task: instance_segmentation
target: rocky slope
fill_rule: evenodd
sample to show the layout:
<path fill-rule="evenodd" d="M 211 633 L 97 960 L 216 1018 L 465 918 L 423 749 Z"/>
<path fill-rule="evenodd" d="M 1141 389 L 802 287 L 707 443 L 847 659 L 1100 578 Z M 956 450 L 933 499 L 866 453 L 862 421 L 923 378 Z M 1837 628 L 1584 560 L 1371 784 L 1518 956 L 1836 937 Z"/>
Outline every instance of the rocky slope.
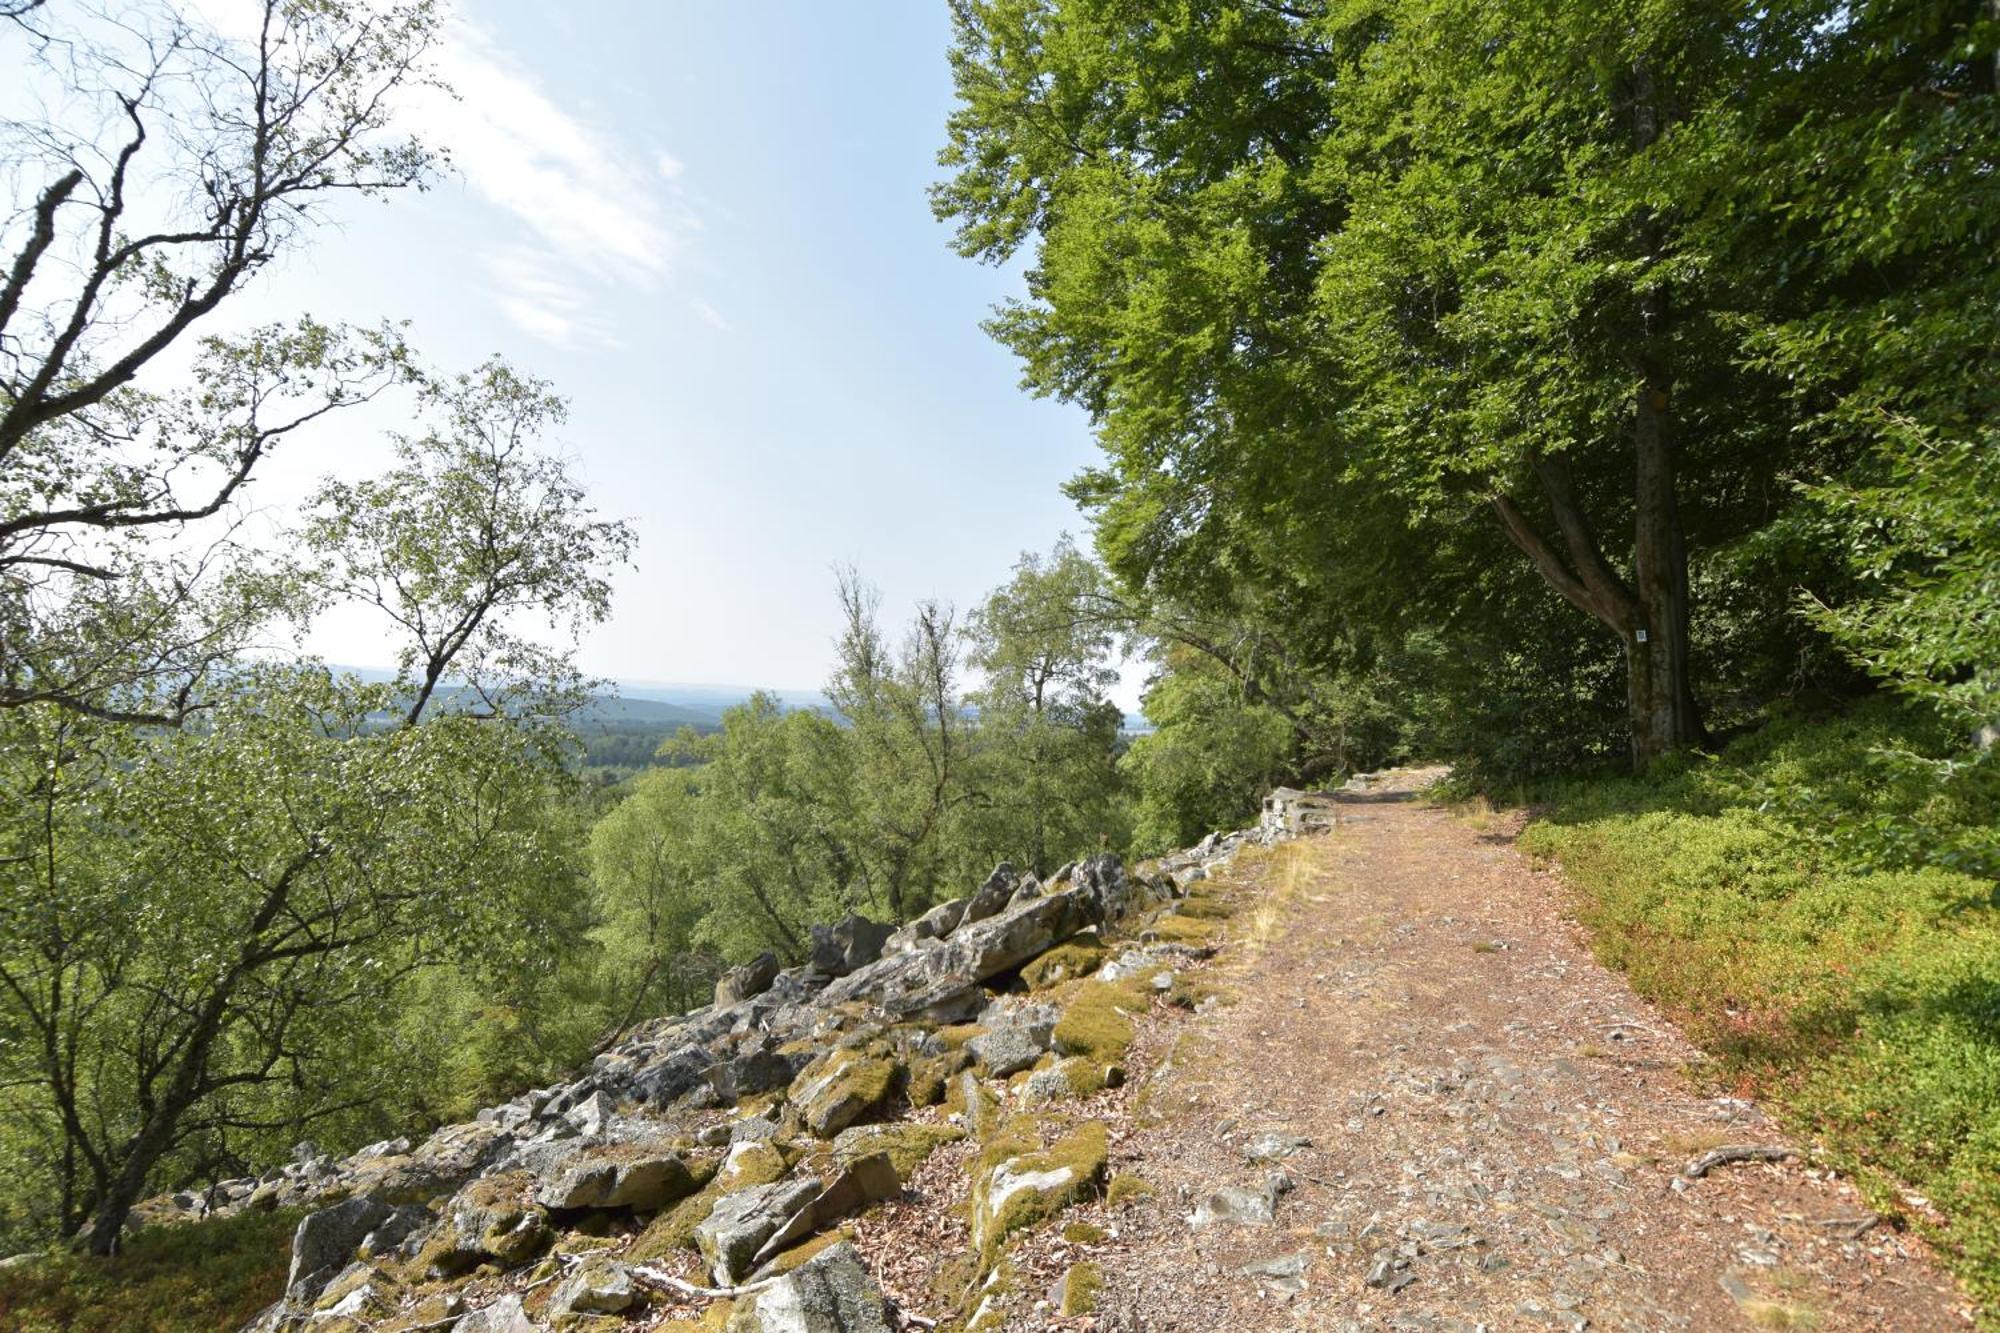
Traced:
<path fill-rule="evenodd" d="M 712 1006 L 638 1030 L 570 1082 L 531 1092 L 415 1144 L 394 1139 L 335 1162 L 304 1143 L 297 1161 L 262 1179 L 227 1182 L 207 1196 L 154 1201 L 151 1214 L 204 1215 L 275 1206 L 310 1207 L 294 1238 L 286 1295 L 251 1326 L 261 1330 L 643 1328 L 684 1321 L 733 1333 L 1007 1327 L 1030 1308 L 1062 1315 L 1088 1311 L 1097 1276 L 1085 1263 L 1066 1270 L 1053 1290 L 1023 1287 L 1010 1256 L 1071 1207 L 1106 1191 L 1107 1130 L 1088 1099 L 1123 1082 L 1133 1016 L 1160 1005 L 1203 1003 L 1185 970 L 1201 958 L 1223 908 L 1210 878 L 1244 851 L 1330 825 L 1330 803 L 1283 790 L 1268 800 L 1262 824 L 1128 871 L 1109 855 L 1067 868 L 1045 885 L 1002 866 L 975 891 L 893 931 L 857 916 L 814 931 L 811 963 L 785 970 L 769 955 L 723 977 Z"/>

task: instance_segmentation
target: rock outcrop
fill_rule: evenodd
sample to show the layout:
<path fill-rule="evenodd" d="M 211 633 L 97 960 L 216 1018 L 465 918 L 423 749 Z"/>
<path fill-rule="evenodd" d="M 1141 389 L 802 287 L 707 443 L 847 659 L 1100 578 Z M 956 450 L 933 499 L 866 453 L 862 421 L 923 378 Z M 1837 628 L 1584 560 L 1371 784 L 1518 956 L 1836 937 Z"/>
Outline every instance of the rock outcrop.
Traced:
<path fill-rule="evenodd" d="M 392 1316 L 459 1331 L 564 1326 L 645 1309 L 660 1293 L 660 1257 L 697 1249 L 708 1277 L 720 1286 L 750 1285 L 728 1318 L 734 1333 L 886 1333 L 896 1322 L 855 1249 L 834 1236 L 848 1219 L 900 1194 L 910 1172 L 939 1146 L 971 1138 L 968 1219 L 984 1275 L 1011 1234 L 1101 1190 L 1107 1177 L 1104 1127 L 1087 1122 L 1043 1135 L 1033 1124 L 1034 1109 L 1118 1083 L 1130 1019 L 1173 987 L 1176 969 L 1204 955 L 1201 914 L 1181 897 L 1243 846 L 1285 838 L 1317 824 L 1309 802 L 1284 792 L 1263 829 L 1226 835 L 1131 872 L 1109 854 L 1068 866 L 1044 883 L 1002 864 L 973 892 L 894 930 L 856 915 L 814 932 L 809 964 L 787 969 L 769 953 L 722 975 L 711 1006 L 640 1027 L 567 1083 L 531 1091 L 415 1143 L 393 1139 L 336 1162 L 309 1144 L 266 1179 L 227 1183 L 185 1216 L 278 1205 L 318 1207 L 299 1224 L 286 1294 L 253 1325 L 263 1330 L 360 1330 Z M 902 1124 L 891 1118 L 936 1107 Z"/>

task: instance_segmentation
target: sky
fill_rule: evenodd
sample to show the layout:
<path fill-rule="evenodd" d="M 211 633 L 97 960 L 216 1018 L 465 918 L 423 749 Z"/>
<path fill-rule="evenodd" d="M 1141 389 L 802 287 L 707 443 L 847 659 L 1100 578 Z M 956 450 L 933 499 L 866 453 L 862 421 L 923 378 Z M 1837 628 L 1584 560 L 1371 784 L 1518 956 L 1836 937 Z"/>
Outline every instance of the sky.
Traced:
<path fill-rule="evenodd" d="M 1096 453 L 1081 412 L 1023 394 L 1015 359 L 978 327 L 995 302 L 1020 291 L 1021 276 L 958 257 L 926 200 L 951 103 L 945 0 L 873 0 L 865 6 L 677 0 L 460 0 L 438 67 L 461 96 L 414 100 L 405 123 L 452 152 L 455 171 L 431 190 L 358 205 L 259 282 L 251 312 L 352 320 L 409 319 L 411 340 L 433 365 L 468 369 L 494 352 L 551 381 L 572 405 L 561 443 L 604 512 L 636 524 L 637 567 L 618 574 L 613 620 L 591 632 L 580 657 L 586 671 L 625 682 L 707 682 L 811 690 L 826 680 L 837 626 L 833 567 L 850 563 L 882 590 L 885 623 L 897 627 L 920 597 L 974 605 L 1027 549 L 1045 550 L 1066 530 L 1087 543 L 1087 523 L 1058 488 Z M 365 434 L 321 439 L 279 456 L 259 481 L 259 504 L 285 505 L 327 471 L 355 476 L 388 463 L 388 444 Z M 382 656 L 372 629 L 336 618 L 310 645 L 330 660 L 369 666 Z M 1130 672 L 1118 702 L 1137 704 Z"/>

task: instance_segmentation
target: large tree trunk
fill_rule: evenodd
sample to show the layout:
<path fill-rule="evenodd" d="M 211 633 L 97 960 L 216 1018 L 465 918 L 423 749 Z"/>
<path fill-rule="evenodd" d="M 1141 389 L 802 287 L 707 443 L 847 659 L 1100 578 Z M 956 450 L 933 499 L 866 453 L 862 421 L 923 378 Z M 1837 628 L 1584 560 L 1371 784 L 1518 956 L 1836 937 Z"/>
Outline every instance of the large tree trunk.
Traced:
<path fill-rule="evenodd" d="M 1668 417 L 1669 396 L 1663 378 L 1649 374 L 1640 389 L 1634 432 L 1635 460 L 1634 580 L 1633 621 L 1625 631 L 1632 758 L 1636 770 L 1643 771 L 1662 755 L 1701 744 L 1705 735 L 1693 695 L 1689 658 L 1689 607 L 1687 557 L 1677 503 Z"/>
<path fill-rule="evenodd" d="M 1536 458 L 1533 469 L 1562 541 L 1562 551 L 1547 539 L 1511 496 L 1496 494 L 1492 502 L 1506 532 L 1555 591 L 1617 635 L 1626 652 L 1631 749 L 1635 771 L 1643 771 L 1664 754 L 1701 743 L 1703 732 L 1694 698 L 1689 663 L 1689 614 L 1686 552 L 1675 495 L 1665 389 L 1648 382 L 1634 423 L 1635 471 L 1634 584 L 1628 584 L 1605 557 L 1576 495 L 1566 458 Z"/>
<path fill-rule="evenodd" d="M 1633 763 L 1642 772 L 1664 754 L 1699 744 L 1705 739 L 1692 692 L 1689 661 L 1689 594 L 1686 550 L 1675 485 L 1671 406 L 1670 294 L 1664 282 L 1652 281 L 1637 292 L 1633 366 L 1638 378 L 1633 422 L 1634 476 L 1633 615 L 1626 638 Z M 1632 135 L 1635 148 L 1643 152 L 1659 139 L 1665 120 L 1650 64 L 1641 60 L 1631 74 Z M 1636 219 L 1640 251 L 1656 265 L 1668 248 L 1660 219 L 1648 208 Z"/>

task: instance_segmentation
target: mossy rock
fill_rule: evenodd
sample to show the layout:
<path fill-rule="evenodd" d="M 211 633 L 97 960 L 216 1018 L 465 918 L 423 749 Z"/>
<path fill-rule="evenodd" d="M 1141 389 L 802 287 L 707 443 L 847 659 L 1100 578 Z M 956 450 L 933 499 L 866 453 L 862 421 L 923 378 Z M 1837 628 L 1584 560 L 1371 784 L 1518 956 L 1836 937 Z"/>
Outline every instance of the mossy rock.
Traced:
<path fill-rule="evenodd" d="M 625 1257 L 637 1263 L 660 1258 L 680 1249 L 693 1248 L 695 1228 L 709 1216 L 720 1199 L 742 1190 L 773 1182 L 783 1177 L 790 1168 L 783 1154 L 770 1144 L 749 1144 L 732 1154 L 732 1162 L 707 1167 L 712 1177 L 700 1190 L 676 1204 L 671 1210 L 660 1215 L 638 1236 Z"/>
<path fill-rule="evenodd" d="M 1089 1222 L 1075 1221 L 1067 1224 L 1062 1228 L 1061 1235 L 1064 1241 L 1076 1244 L 1100 1244 L 1110 1236 L 1106 1229 Z"/>
<path fill-rule="evenodd" d="M 1121 1207 L 1126 1204 L 1151 1197 L 1155 1191 L 1151 1184 L 1138 1175 L 1128 1172 L 1121 1172 L 1111 1178 L 1105 1192 L 1106 1201 L 1113 1206 Z"/>
<path fill-rule="evenodd" d="M 913 1108 L 933 1105 L 946 1098 L 952 1076 L 971 1064 L 970 1052 L 960 1048 L 936 1056 L 919 1059 L 910 1066 L 905 1094 Z"/>
<path fill-rule="evenodd" d="M 505 1269 L 517 1266 L 540 1252 L 551 1238 L 546 1210 L 531 1200 L 537 1179 L 526 1172 L 511 1172 L 475 1180 L 462 1189 L 447 1208 L 445 1218 L 417 1258 L 417 1271 L 434 1276 L 452 1276 L 490 1261 Z"/>
<path fill-rule="evenodd" d="M 1060 1316 L 1067 1318 L 1092 1314 L 1096 1311 L 1103 1280 L 1102 1271 L 1096 1263 L 1083 1261 L 1072 1265 L 1065 1273 L 1051 1293 L 1051 1303 L 1055 1305 Z"/>
<path fill-rule="evenodd" d="M 983 1142 L 1000 1122 L 1000 1103 L 998 1097 L 988 1090 L 973 1070 L 967 1069 L 958 1074 L 948 1085 L 946 1103 L 948 1108 L 964 1116 L 966 1124 L 973 1136 Z"/>
<path fill-rule="evenodd" d="M 838 1049 L 805 1070 L 792 1085 L 790 1100 L 798 1107 L 805 1126 L 820 1138 L 829 1138 L 859 1120 L 881 1109 L 903 1081 L 905 1070 L 894 1058 L 872 1046 L 864 1049 Z"/>
<path fill-rule="evenodd" d="M 938 1029 L 933 1035 L 936 1041 L 947 1050 L 955 1051 L 962 1048 L 973 1039 L 986 1033 L 987 1029 L 982 1025 L 974 1023 L 945 1026 Z"/>
<path fill-rule="evenodd" d="M 853 1239 L 853 1228 L 845 1226 L 830 1229 L 810 1238 L 775 1256 L 759 1269 L 757 1275 L 759 1279 L 788 1273 L 808 1262 L 818 1254 L 836 1244 Z"/>
<path fill-rule="evenodd" d="M 906 1181 L 919 1164 L 938 1148 L 966 1137 L 966 1131 L 952 1124 L 905 1121 L 857 1128 L 844 1132 L 835 1145 L 837 1159 L 843 1166 L 878 1152 L 888 1154 L 899 1178 Z"/>
<path fill-rule="evenodd" d="M 1105 942 L 1094 932 L 1083 932 L 1044 953 L 1021 968 L 1020 976 L 1031 991 L 1041 991 L 1061 983 L 1090 975 L 1104 962 L 1109 952 Z"/>
<path fill-rule="evenodd" d="M 1108 1164 L 1108 1133 L 1101 1122 L 1085 1122 L 1045 1149 L 1030 1148 L 1039 1137 L 1031 1119 L 1022 1117 L 999 1132 L 983 1155 L 971 1200 L 974 1243 L 989 1266 L 1010 1234 L 1048 1219 L 1076 1203 L 1095 1196 L 1101 1190 Z"/>
<path fill-rule="evenodd" d="M 1213 921 L 1225 920 L 1236 915 L 1237 910 L 1234 904 L 1216 895 L 1192 895 L 1177 904 L 1174 910 L 1177 915 L 1193 919 Z"/>

